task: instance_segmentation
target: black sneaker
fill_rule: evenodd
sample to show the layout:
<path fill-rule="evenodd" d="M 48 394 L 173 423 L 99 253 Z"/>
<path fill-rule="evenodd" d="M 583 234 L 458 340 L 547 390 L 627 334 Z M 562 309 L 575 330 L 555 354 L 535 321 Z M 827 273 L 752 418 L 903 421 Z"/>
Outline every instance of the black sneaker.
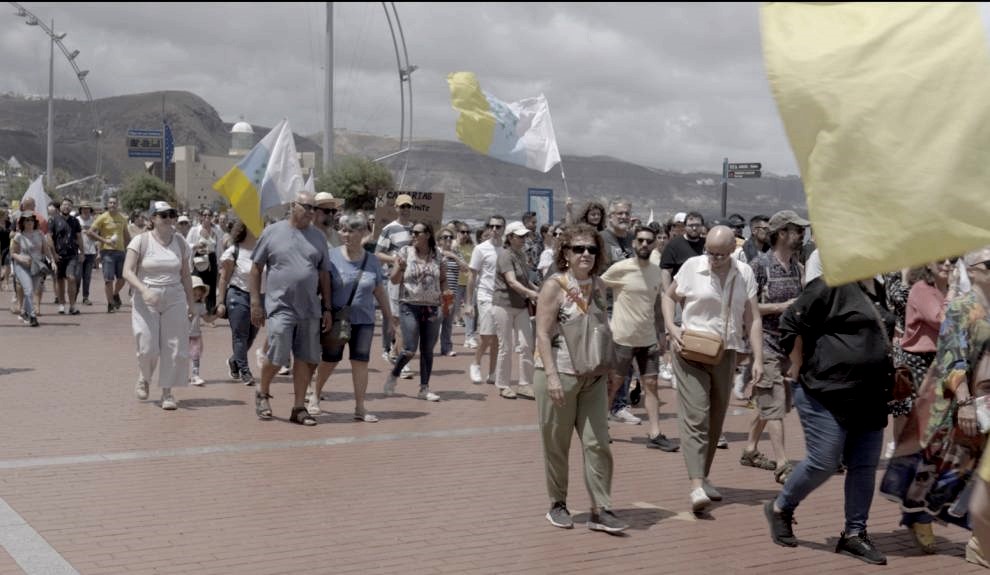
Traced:
<path fill-rule="evenodd" d="M 841 533 L 835 552 L 857 558 L 865 562 L 876 565 L 887 565 L 886 557 L 876 548 L 866 531 L 847 537 L 845 532 Z"/>
<path fill-rule="evenodd" d="M 39 323 L 35 315 L 30 317 L 29 325 L 32 327 L 38 327 Z"/>
<path fill-rule="evenodd" d="M 240 373 L 240 381 L 246 386 L 252 386 L 256 384 L 255 380 L 253 376 L 249 370 L 245 370 Z"/>
<path fill-rule="evenodd" d="M 113 296 L 113 302 L 112 302 L 115 309 L 120 309 L 122 305 L 122 301 L 118 293 Z"/>
<path fill-rule="evenodd" d="M 235 360 L 232 357 L 227 360 L 227 365 L 229 372 L 230 378 L 233 380 L 238 380 L 240 377 L 240 371 L 238 366 Z"/>
<path fill-rule="evenodd" d="M 770 500 L 764 504 L 765 515 L 769 524 L 771 537 L 774 543 L 782 546 L 793 547 L 797 547 L 797 540 L 792 529 L 792 524 L 795 523 L 793 516 L 793 512 L 786 511 L 776 512 L 774 509 L 774 500 Z"/>
<path fill-rule="evenodd" d="M 567 529 L 573 528 L 573 520 L 564 502 L 555 502 L 546 515 L 547 520 L 556 527 Z"/>
<path fill-rule="evenodd" d="M 597 513 L 592 512 L 587 524 L 588 528 L 592 530 L 603 531 L 609 533 L 619 533 L 627 529 L 629 525 L 623 522 L 609 509 L 603 509 Z"/>
<path fill-rule="evenodd" d="M 649 448 L 658 449 L 665 452 L 677 452 L 679 449 L 679 445 L 672 440 L 671 440 L 661 433 L 654 437 L 649 437 L 645 447 Z"/>
<path fill-rule="evenodd" d="M 108 303 L 107 306 L 107 313 L 114 313 L 116 310 L 113 303 Z"/>

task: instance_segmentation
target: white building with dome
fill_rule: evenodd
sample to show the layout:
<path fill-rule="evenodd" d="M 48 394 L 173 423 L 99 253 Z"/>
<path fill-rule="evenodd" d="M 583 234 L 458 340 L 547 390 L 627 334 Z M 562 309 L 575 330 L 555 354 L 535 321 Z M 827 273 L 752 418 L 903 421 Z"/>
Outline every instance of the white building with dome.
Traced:
<path fill-rule="evenodd" d="M 200 153 L 195 146 L 176 146 L 174 156 L 175 192 L 180 203 L 190 212 L 205 207 L 216 210 L 229 210 L 229 203 L 212 188 L 213 184 L 239 162 L 257 143 L 256 133 L 249 122 L 242 120 L 233 125 L 230 132 L 230 147 L 226 156 L 213 156 Z M 301 168 L 304 175 L 316 166 L 316 154 L 312 152 L 298 153 Z"/>

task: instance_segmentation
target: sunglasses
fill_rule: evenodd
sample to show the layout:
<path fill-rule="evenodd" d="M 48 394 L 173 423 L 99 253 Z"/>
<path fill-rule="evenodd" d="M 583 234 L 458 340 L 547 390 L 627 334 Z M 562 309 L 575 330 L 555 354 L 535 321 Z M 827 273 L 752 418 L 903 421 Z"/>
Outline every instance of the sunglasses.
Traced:
<path fill-rule="evenodd" d="M 443 235 L 439 237 L 442 240 L 452 240 L 454 236 L 450 235 Z"/>
<path fill-rule="evenodd" d="M 177 211 L 173 210 L 166 211 L 157 213 L 158 216 L 164 219 L 176 219 L 178 216 Z"/>
<path fill-rule="evenodd" d="M 299 202 L 295 202 L 296 205 L 302 208 L 306 212 L 313 212 L 316 208 L 314 205 L 301 203 Z"/>
<path fill-rule="evenodd" d="M 552 236 L 556 238 L 562 236 L 562 232 L 555 232 Z"/>
<path fill-rule="evenodd" d="M 338 210 L 334 208 L 320 208 L 320 209 L 324 214 L 329 215 L 336 214 Z"/>
<path fill-rule="evenodd" d="M 486 227 L 489 229 L 501 229 L 505 226 L 501 225 L 489 224 Z"/>
<path fill-rule="evenodd" d="M 459 230 L 458 233 L 461 234 L 470 234 L 470 230 Z"/>
<path fill-rule="evenodd" d="M 404 204 L 400 206 L 398 206 L 398 209 L 411 209 L 413 205 L 409 204 Z"/>
<path fill-rule="evenodd" d="M 984 269 L 990 271 L 990 260 L 985 261 L 981 262 L 968 266 L 974 268 L 982 266 Z"/>
<path fill-rule="evenodd" d="M 655 239 L 653 238 L 644 238 L 636 237 L 634 241 L 639 243 L 648 244 L 654 243 Z"/>
<path fill-rule="evenodd" d="M 598 247 L 595 245 L 575 245 L 573 246 L 566 246 L 566 249 L 568 249 L 573 253 L 577 255 L 582 255 L 587 253 L 593 256 L 598 255 L 599 251 Z"/>

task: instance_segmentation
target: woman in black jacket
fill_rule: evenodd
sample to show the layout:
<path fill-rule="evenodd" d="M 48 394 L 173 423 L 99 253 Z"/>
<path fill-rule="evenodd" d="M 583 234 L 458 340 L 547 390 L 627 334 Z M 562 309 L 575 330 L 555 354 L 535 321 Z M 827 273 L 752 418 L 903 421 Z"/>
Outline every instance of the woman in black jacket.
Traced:
<path fill-rule="evenodd" d="M 857 282 L 833 288 L 828 287 L 821 278 L 808 285 L 793 305 L 783 314 L 780 324 L 782 347 L 791 354 L 792 368 L 788 375 L 793 378 L 794 400 L 805 434 L 807 457 L 796 466 L 778 497 L 764 505 L 774 543 L 792 547 L 798 544 L 791 527 L 794 511 L 802 500 L 834 474 L 842 463 L 848 468 L 845 478 L 845 528 L 835 550 L 873 564 L 886 564 L 885 556 L 875 548 L 866 531 L 866 525 L 875 487 L 876 471 L 883 445 L 883 431 L 887 422 L 886 404 L 890 396 L 893 374 L 890 352 L 894 317 L 883 306 L 883 290 L 873 282 Z"/>

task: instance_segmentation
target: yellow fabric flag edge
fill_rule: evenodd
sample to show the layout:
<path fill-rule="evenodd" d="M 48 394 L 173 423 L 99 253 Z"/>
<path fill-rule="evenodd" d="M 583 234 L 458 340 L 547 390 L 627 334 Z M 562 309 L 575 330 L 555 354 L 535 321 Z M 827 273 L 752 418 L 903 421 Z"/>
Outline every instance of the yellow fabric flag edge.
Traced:
<path fill-rule="evenodd" d="M 213 188 L 230 202 L 235 213 L 255 237 L 259 237 L 264 227 L 260 209 L 260 193 L 238 167 L 234 166 L 223 177 L 213 184 Z"/>
<path fill-rule="evenodd" d="M 456 132 L 460 140 L 466 145 L 478 152 L 487 155 L 494 137 L 496 119 L 492 113 L 488 102 L 474 73 L 468 72 L 456 72 L 448 75 L 448 82 L 451 98 L 451 104 L 454 109 L 460 112 L 456 126 Z"/>

